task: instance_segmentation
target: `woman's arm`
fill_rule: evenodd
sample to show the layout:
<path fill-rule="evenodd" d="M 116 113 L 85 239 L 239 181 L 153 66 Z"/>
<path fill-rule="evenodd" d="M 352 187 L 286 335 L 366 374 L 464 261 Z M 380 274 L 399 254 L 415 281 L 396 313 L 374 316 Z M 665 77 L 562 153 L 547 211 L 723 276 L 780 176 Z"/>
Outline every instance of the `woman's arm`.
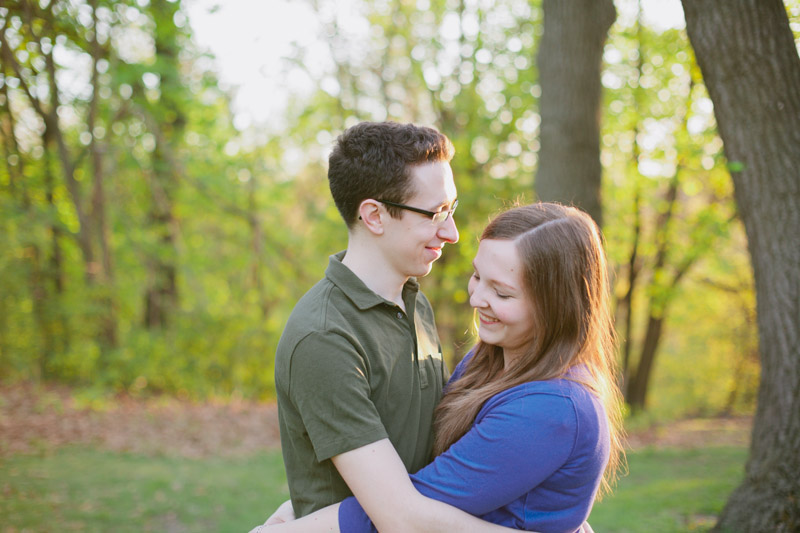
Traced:
<path fill-rule="evenodd" d="M 405 533 L 417 531 L 450 533 L 454 531 L 481 533 L 513 531 L 509 528 L 487 522 L 449 505 L 423 496 L 413 486 L 402 462 L 387 438 L 374 443 L 334 457 L 333 462 L 359 502 L 381 533 Z"/>

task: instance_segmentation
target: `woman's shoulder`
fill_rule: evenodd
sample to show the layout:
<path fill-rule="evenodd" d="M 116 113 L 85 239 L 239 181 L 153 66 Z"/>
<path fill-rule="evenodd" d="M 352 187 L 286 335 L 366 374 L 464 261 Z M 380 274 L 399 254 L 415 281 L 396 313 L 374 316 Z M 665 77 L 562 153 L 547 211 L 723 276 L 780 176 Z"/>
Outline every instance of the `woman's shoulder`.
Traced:
<path fill-rule="evenodd" d="M 498 394 L 498 396 L 503 395 L 511 397 L 517 397 L 540 394 L 555 395 L 567 398 L 578 396 L 582 396 L 584 392 L 588 392 L 586 386 L 582 383 L 566 376 L 558 378 L 525 382 L 505 390 Z"/>
<path fill-rule="evenodd" d="M 526 382 L 504 390 L 496 394 L 485 403 L 482 413 L 501 408 L 509 408 L 519 413 L 528 413 L 532 416 L 575 416 L 587 410 L 594 411 L 598 408 L 596 399 L 586 386 L 579 382 L 565 378 Z M 540 408 L 546 409 L 539 413 Z"/>

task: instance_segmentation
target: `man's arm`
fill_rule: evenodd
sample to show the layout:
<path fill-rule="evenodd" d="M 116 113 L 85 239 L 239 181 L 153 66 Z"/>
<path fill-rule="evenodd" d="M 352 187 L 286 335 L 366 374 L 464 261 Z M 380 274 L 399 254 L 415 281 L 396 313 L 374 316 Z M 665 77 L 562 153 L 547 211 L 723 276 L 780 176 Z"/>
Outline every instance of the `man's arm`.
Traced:
<path fill-rule="evenodd" d="M 333 463 L 377 528 L 382 533 L 403 533 L 419 531 L 449 533 L 453 531 L 481 533 L 516 531 L 512 529 L 487 522 L 451 506 L 421 495 L 413 486 L 402 462 L 388 439 L 384 439 L 333 457 Z"/>
<path fill-rule="evenodd" d="M 381 533 L 437 532 L 494 533 L 518 531 L 481 520 L 454 507 L 421 495 L 413 486 L 402 462 L 388 439 L 384 439 L 333 457 L 333 462 Z M 338 503 L 292 521 L 280 523 L 266 524 L 253 529 L 250 533 L 339 533 Z"/>

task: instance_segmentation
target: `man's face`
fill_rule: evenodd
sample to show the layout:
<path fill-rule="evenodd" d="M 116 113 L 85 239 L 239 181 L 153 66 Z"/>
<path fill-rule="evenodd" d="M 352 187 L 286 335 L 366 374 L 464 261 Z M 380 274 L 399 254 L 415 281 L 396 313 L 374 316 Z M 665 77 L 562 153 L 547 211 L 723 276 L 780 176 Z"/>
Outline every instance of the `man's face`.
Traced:
<path fill-rule="evenodd" d="M 444 244 L 457 242 L 459 235 L 452 215 L 443 222 L 435 225 L 429 216 L 411 211 L 402 210 L 400 218 L 387 220 L 386 253 L 392 265 L 402 277 L 420 277 L 428 274 L 433 264 L 441 255 Z M 406 205 L 434 212 L 450 210 L 457 196 L 452 170 L 448 162 L 441 161 L 416 165 L 410 169 L 415 194 L 404 202 Z"/>

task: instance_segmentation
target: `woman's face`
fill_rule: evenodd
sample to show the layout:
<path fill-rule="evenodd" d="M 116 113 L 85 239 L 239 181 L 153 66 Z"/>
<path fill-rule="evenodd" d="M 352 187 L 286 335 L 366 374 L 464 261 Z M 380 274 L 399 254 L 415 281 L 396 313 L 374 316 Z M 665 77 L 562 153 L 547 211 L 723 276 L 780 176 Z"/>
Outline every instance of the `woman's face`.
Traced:
<path fill-rule="evenodd" d="M 473 262 L 474 272 L 469 282 L 470 305 L 477 310 L 479 321 L 479 335 L 482 341 L 502 347 L 506 367 L 524 352 L 534 336 L 533 304 L 524 288 L 522 263 L 514 241 L 485 239 L 480 242 L 478 251 Z"/>

